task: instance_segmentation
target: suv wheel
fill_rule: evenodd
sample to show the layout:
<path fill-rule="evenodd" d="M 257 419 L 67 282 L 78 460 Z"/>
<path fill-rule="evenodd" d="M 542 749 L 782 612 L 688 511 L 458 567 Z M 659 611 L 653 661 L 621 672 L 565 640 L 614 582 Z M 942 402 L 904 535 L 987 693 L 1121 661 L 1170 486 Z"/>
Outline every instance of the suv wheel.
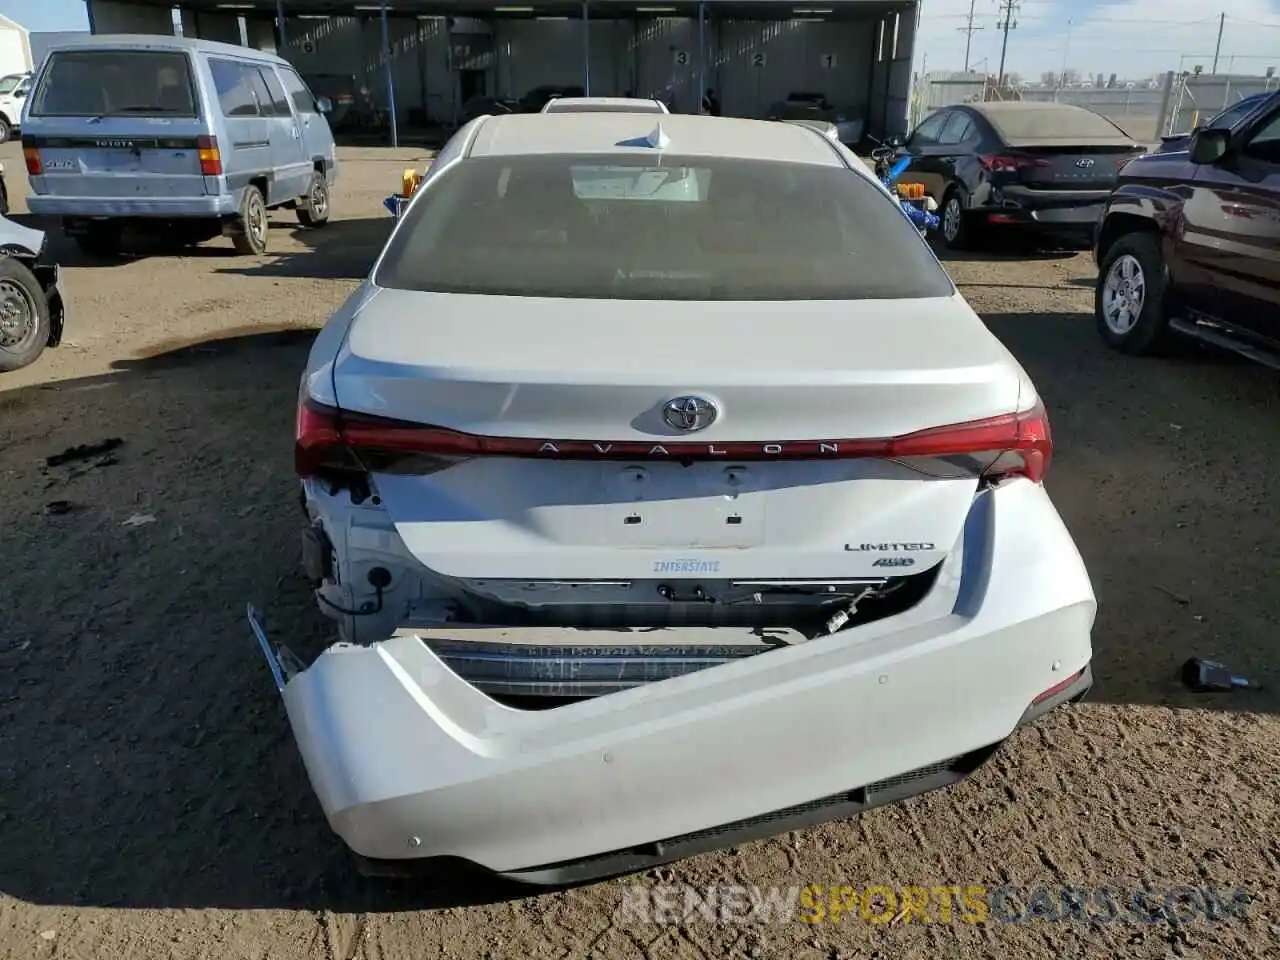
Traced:
<path fill-rule="evenodd" d="M 4 116 L 0 115 L 0 144 L 7 142 L 10 138 L 12 134 L 12 128 L 10 122 Z"/>
<path fill-rule="evenodd" d="M 1168 341 L 1168 317 L 1164 306 L 1168 276 L 1158 237 L 1141 231 L 1123 236 L 1113 244 L 1104 258 L 1098 277 L 1095 296 L 1095 317 L 1101 337 L 1112 348 L 1135 356 L 1159 353 Z"/>

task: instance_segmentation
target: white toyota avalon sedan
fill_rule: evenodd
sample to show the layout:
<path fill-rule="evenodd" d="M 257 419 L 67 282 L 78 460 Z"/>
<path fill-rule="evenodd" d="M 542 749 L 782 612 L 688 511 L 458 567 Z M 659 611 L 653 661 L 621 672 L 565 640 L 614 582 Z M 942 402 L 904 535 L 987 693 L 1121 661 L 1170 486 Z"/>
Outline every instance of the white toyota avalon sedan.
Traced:
<path fill-rule="evenodd" d="M 612 113 L 483 116 L 462 128 L 439 155 L 364 282 L 320 332 L 301 383 L 295 459 L 307 515 L 303 565 L 341 639 L 306 667 L 259 632 L 315 791 L 331 825 L 369 873 L 392 875 L 462 861 L 521 881 L 556 884 L 613 875 L 861 811 L 955 782 L 974 771 L 1021 725 L 1088 692 L 1095 597 L 1079 553 L 1042 484 L 1053 452 L 1047 412 L 1026 373 L 976 316 L 890 193 L 842 146 L 804 126 L 735 119 Z"/>

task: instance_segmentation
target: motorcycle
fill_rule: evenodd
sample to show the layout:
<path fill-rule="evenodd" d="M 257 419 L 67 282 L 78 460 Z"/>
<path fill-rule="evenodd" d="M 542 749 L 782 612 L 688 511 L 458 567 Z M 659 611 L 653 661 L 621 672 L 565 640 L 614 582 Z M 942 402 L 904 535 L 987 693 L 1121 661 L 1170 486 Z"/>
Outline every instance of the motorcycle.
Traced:
<path fill-rule="evenodd" d="M 871 156 L 875 175 L 890 191 L 896 195 L 905 214 L 923 235 L 938 228 L 941 219 L 936 215 L 937 201 L 925 193 L 923 184 L 915 183 L 899 184 L 898 179 L 910 165 L 912 158 L 908 155 L 897 158 L 897 148 L 882 143 L 873 149 Z"/>

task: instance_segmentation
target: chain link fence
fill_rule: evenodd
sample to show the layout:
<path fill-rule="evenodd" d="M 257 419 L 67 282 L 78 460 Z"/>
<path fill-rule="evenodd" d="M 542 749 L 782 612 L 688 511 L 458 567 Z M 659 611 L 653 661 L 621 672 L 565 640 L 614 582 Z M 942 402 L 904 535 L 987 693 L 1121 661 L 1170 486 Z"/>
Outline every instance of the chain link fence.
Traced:
<path fill-rule="evenodd" d="M 911 117 L 913 126 L 938 109 L 955 104 L 998 99 L 1016 99 L 1032 102 L 1058 102 L 1078 105 L 1106 116 L 1136 139 L 1146 143 L 1157 143 L 1161 136 L 1185 132 L 1245 97 L 1280 89 L 1280 77 L 1237 75 L 1180 74 L 1170 71 L 1156 87 L 1092 88 L 1060 88 L 1026 87 L 1015 89 L 997 87 L 988 76 L 975 73 L 929 74 L 919 80 L 913 93 Z"/>

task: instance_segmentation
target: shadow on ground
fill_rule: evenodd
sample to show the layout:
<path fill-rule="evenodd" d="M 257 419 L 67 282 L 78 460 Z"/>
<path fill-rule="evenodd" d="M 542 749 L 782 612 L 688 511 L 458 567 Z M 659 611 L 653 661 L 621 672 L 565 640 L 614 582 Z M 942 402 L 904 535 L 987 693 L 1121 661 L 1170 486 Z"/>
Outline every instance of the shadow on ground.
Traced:
<path fill-rule="evenodd" d="M 983 317 L 1024 366 L 1047 402 L 1056 446 L 1047 486 L 1086 560 L 1100 604 L 1094 636 L 1097 686 L 1091 700 L 1280 713 L 1280 659 L 1274 624 L 1280 621 L 1280 592 L 1269 572 L 1280 566 L 1280 475 L 1272 466 L 1280 456 L 1280 383 L 1273 373 L 1230 354 L 1176 343 L 1163 358 L 1134 359 L 1103 347 L 1091 314 L 1011 314 Z M 1178 667 L 1192 656 L 1215 658 L 1272 687 L 1257 693 L 1195 695 L 1177 681 Z"/>
<path fill-rule="evenodd" d="M 118 256 L 103 257 L 86 253 L 72 240 L 64 236 L 55 220 L 28 214 L 11 217 L 15 222 L 46 232 L 48 257 L 66 268 L 113 268 L 131 260 L 173 257 L 218 261 L 216 272 L 244 276 L 291 277 L 322 279 L 364 279 L 389 235 L 395 220 L 382 208 L 380 216 L 357 219 L 334 219 L 321 228 L 303 228 L 289 211 L 271 211 L 267 253 L 260 257 L 238 254 L 226 237 L 192 245 L 175 243 L 163 235 L 127 234 Z"/>
<path fill-rule="evenodd" d="M 280 703 L 244 618 L 248 601 L 265 611 L 268 629 L 308 657 L 323 648 L 330 634 L 298 572 L 300 516 L 291 467 L 291 436 L 297 381 L 315 332 L 294 330 L 191 344 L 155 356 L 122 362 L 112 374 L 0 392 L 0 507 L 6 556 L 24 558 L 0 583 L 5 623 L 0 635 L 0 891 L 31 902 L 126 907 L 326 907 L 346 911 L 415 909 L 507 898 L 514 890 L 451 875 L 446 884 L 385 885 L 356 877 L 315 802 Z M 48 468 L 44 459 L 75 446 L 114 438 L 124 443 L 107 453 Z"/>
<path fill-rule="evenodd" d="M 1083 249 L 1079 246 L 1063 247 L 1013 232 L 1009 233 L 998 233 L 980 238 L 980 242 L 975 242 L 969 250 L 952 250 L 947 248 L 936 231 L 930 235 L 930 243 L 942 262 L 990 262 L 1013 261 L 1021 262 L 1067 260 L 1076 256 Z"/>
<path fill-rule="evenodd" d="M 247 601 L 265 610 L 268 630 L 305 657 L 320 650 L 330 635 L 298 573 L 300 520 L 291 468 L 291 434 L 297 382 L 313 333 L 284 331 L 187 345 L 122 364 L 110 375 L 0 392 L 0 518 L 12 563 L 0 585 L 6 624 L 0 644 L 1 891 L 34 903 L 146 908 L 283 908 L 389 912 L 508 898 L 526 892 L 451 876 L 443 883 L 377 884 L 357 878 L 317 807 L 268 674 L 244 621 Z M 1139 363 L 1102 350 L 1087 316 L 1014 314 L 989 318 L 992 327 L 1023 361 L 1048 398 L 1059 446 L 1049 485 L 1091 568 L 1102 606 L 1097 629 L 1097 701 L 1275 712 L 1280 706 L 1275 693 L 1197 698 L 1181 690 L 1172 675 L 1190 654 L 1217 655 L 1265 680 L 1276 668 L 1272 637 L 1280 612 L 1271 573 L 1278 566 L 1276 389 L 1273 378 L 1246 365 L 1181 361 Z M 109 454 L 48 468 L 43 459 L 68 447 L 113 437 L 125 442 Z"/>
<path fill-rule="evenodd" d="M 264 257 L 228 259 L 226 263 L 216 268 L 217 273 L 250 276 L 331 279 L 365 279 L 390 234 L 395 220 L 383 209 L 380 216 L 332 221 L 322 229 L 310 229 L 273 222 L 273 230 L 288 234 L 302 249 L 281 250 L 279 244 Z"/>

